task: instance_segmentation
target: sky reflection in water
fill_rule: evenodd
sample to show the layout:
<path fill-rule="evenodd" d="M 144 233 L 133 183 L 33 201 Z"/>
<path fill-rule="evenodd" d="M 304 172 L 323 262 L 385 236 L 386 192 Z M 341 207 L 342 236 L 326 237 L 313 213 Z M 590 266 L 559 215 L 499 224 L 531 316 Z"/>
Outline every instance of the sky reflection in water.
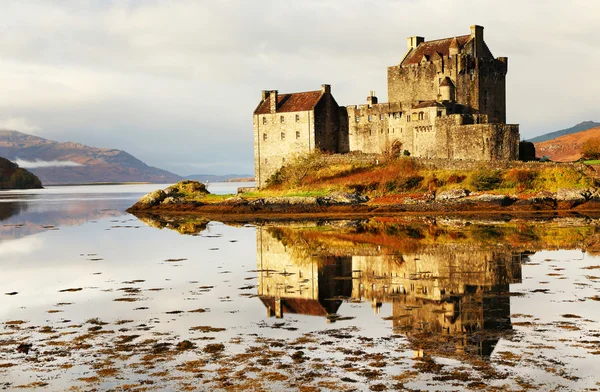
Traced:
<path fill-rule="evenodd" d="M 555 221 L 546 223 L 519 221 L 500 223 L 394 218 L 353 221 L 234 225 L 177 218 L 137 218 L 121 212 L 149 189 L 136 186 L 129 189 L 92 187 L 85 196 L 67 186 L 64 193 L 10 195 L 11 213 L 2 215 L 0 319 L 0 386 L 40 386 L 46 382 L 52 391 L 75 385 L 105 389 L 130 383 L 159 389 L 192 387 L 201 390 L 225 388 L 232 385 L 284 389 L 299 385 L 353 388 L 364 390 L 396 387 L 459 390 L 469 387 L 548 388 L 559 386 L 575 389 L 595 386 L 594 360 L 598 352 L 600 259 L 578 249 L 595 249 L 599 233 L 592 221 Z M 34 344 L 29 354 L 19 353 L 15 349 L 23 342 Z M 177 345 L 188 340 L 194 348 Z M 169 369 L 169 377 L 160 374 L 160 369 Z"/>

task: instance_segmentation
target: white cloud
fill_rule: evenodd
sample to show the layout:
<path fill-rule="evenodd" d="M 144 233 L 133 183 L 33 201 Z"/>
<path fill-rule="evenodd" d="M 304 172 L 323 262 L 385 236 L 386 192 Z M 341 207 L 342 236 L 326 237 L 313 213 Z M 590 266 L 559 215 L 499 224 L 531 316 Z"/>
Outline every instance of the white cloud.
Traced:
<path fill-rule="evenodd" d="M 0 129 L 20 131 L 26 133 L 36 133 L 42 128 L 29 122 L 26 118 L 20 117 L 11 117 L 13 118 L 0 119 Z"/>
<path fill-rule="evenodd" d="M 23 238 L 12 240 L 0 241 L 0 257 L 4 257 L 20 255 L 29 254 L 41 249 L 45 246 L 45 241 L 38 236 L 29 236 Z"/>
<path fill-rule="evenodd" d="M 61 161 L 57 160 L 47 161 L 40 160 L 30 161 L 23 160 L 17 157 L 15 160 L 16 164 L 23 168 L 30 169 L 40 168 L 57 167 L 69 167 L 84 166 L 84 165 L 76 162 L 70 161 Z"/>
<path fill-rule="evenodd" d="M 252 172 L 252 113 L 262 89 L 278 89 L 283 92 L 314 90 L 329 82 L 337 102 L 346 105 L 362 103 L 369 90 L 376 90 L 381 101 L 386 100 L 386 66 L 398 64 L 406 49 L 405 36 L 421 35 L 433 39 L 469 33 L 469 26 L 475 23 L 485 26 L 485 40 L 495 56 L 509 56 L 509 72 L 507 80 L 508 122 L 520 123 L 524 138 L 567 127 L 584 120 L 599 120 L 595 88 L 582 88 L 596 80 L 596 64 L 600 63 L 600 3 L 595 0 L 493 1 L 477 0 L 257 0 L 194 1 L 54 2 L 35 0 L 2 4 L 0 27 L 0 118 L 25 118 L 43 127 L 45 137 L 125 150 L 154 166 L 168 168 L 174 155 L 179 160 L 213 162 L 217 150 L 225 159 L 246 154 L 248 161 L 235 171 Z"/>

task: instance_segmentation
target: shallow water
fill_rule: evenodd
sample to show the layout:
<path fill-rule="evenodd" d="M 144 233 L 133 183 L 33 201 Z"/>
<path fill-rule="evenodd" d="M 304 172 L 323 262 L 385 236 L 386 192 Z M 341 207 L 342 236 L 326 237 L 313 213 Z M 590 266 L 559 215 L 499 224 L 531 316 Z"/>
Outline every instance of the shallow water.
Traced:
<path fill-rule="evenodd" d="M 132 390 L 217 390 L 221 389 L 310 390 L 440 390 L 489 389 L 508 390 L 591 389 L 600 387 L 595 365 L 600 351 L 600 258 L 595 256 L 600 238 L 599 222 L 581 217 L 549 220 L 514 219 L 495 222 L 395 217 L 356 221 L 262 223 L 231 226 L 222 223 L 169 217 L 142 220 L 122 212 L 143 194 L 160 186 L 55 187 L 48 190 L 0 193 L 2 212 L 0 251 L 0 387 L 51 390 L 127 389 Z"/>

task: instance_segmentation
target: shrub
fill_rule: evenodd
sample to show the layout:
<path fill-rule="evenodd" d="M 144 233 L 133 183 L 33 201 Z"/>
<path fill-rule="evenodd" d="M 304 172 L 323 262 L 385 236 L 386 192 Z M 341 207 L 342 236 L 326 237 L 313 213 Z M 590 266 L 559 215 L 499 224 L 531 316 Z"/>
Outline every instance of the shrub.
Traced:
<path fill-rule="evenodd" d="M 492 170 L 482 169 L 477 171 L 472 174 L 470 180 L 470 184 L 475 190 L 480 191 L 491 190 L 497 188 L 501 182 L 501 174 L 499 170 Z"/>
<path fill-rule="evenodd" d="M 404 157 L 405 156 L 409 156 L 411 155 L 409 151 L 405 149 L 403 152 Z"/>
<path fill-rule="evenodd" d="M 580 152 L 583 158 L 593 160 L 600 159 L 600 138 L 593 138 L 586 141 L 581 148 Z"/>
<path fill-rule="evenodd" d="M 465 175 L 455 174 L 451 174 L 448 178 L 446 182 L 448 184 L 458 184 L 463 182 L 466 178 L 466 176 Z"/>
<path fill-rule="evenodd" d="M 508 188 L 516 187 L 520 191 L 525 189 L 529 189 L 533 187 L 533 183 L 537 175 L 537 173 L 531 170 L 514 168 L 507 171 L 504 176 L 504 180 L 503 185 Z"/>

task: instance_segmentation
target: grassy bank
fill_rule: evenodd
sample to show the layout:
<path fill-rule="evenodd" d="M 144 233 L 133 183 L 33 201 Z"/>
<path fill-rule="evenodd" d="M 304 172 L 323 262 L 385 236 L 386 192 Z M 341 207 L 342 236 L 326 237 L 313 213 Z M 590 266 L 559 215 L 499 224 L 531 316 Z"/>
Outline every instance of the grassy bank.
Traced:
<path fill-rule="evenodd" d="M 386 158 L 368 163 L 338 160 L 334 164 L 323 153 L 314 153 L 297 158 L 277 171 L 268 181 L 268 186 L 247 196 L 320 196 L 335 192 L 358 192 L 372 197 L 426 193 L 434 191 L 439 192 L 455 189 L 464 189 L 474 192 L 483 192 L 501 194 L 532 194 L 544 191 L 555 192 L 560 188 L 583 189 L 594 186 L 594 180 L 583 171 L 579 166 L 571 164 L 528 164 L 517 162 L 500 169 L 494 168 L 494 163 L 481 163 L 478 167 L 471 169 L 442 169 L 428 168 L 418 160 L 408 157 Z"/>

